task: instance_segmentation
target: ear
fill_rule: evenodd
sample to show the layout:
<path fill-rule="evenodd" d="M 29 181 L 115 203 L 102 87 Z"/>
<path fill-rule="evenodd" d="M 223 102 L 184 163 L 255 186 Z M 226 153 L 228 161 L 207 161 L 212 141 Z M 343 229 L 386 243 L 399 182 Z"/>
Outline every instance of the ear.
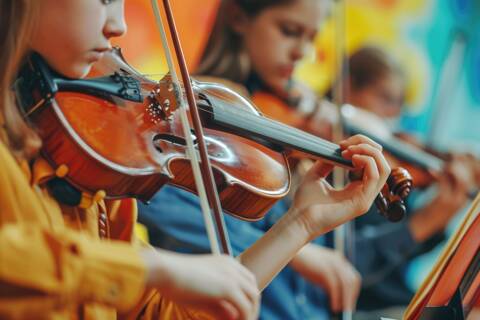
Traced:
<path fill-rule="evenodd" d="M 231 29 L 237 34 L 242 35 L 247 31 L 250 20 L 248 14 L 235 3 L 231 0 L 226 10 L 227 15 L 228 23 Z"/>

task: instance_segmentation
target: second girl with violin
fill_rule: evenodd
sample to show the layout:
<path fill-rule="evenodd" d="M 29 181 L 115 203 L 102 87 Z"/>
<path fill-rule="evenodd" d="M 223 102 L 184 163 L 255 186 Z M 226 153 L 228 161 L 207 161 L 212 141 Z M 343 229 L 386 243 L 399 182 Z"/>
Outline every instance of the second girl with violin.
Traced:
<path fill-rule="evenodd" d="M 259 293 L 302 247 L 313 238 L 365 212 L 386 181 L 390 170 L 377 145 L 365 137 L 357 136 L 342 143 L 344 157 L 353 161 L 354 168 L 363 171 L 362 180 L 352 183 L 342 190 L 333 190 L 323 179 L 331 168 L 320 163 L 313 168 L 299 189 L 289 211 L 264 235 L 235 260 L 227 257 L 182 255 L 142 247 L 133 239 L 132 226 L 136 217 L 136 204 L 134 200 L 108 201 L 86 194 L 87 201 L 78 206 L 62 204 L 49 187 L 51 179 L 68 178 L 68 168 L 53 165 L 45 148 L 35 127 L 19 109 L 12 89 L 22 65 L 34 51 L 41 55 L 54 71 L 71 79 L 82 78 L 110 47 L 109 39 L 124 34 L 126 27 L 123 14 L 124 4 L 123 0 L 71 0 L 66 2 L 53 0 L 0 0 L 0 38 L 2 42 L 0 68 L 0 121 L 2 125 L 0 137 L 0 318 L 30 319 L 35 318 L 78 319 L 155 318 L 201 318 L 200 310 L 224 319 L 255 319 Z M 34 112 L 41 112 L 54 105 L 44 102 Z M 85 172 L 85 180 L 94 182 L 96 177 Z M 129 142 L 112 140 L 111 144 L 124 144 Z M 107 224 L 106 233 L 98 234 Z M 172 197 L 167 203 L 174 204 Z"/>

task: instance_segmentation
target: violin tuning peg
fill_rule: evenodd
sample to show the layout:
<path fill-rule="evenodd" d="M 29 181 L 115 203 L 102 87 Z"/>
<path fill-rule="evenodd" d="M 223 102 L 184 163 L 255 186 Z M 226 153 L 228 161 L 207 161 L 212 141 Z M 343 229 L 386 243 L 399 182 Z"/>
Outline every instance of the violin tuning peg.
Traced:
<path fill-rule="evenodd" d="M 381 214 L 387 218 L 390 222 L 398 222 L 406 215 L 406 207 L 403 201 L 410 193 L 412 186 L 412 178 L 408 171 L 403 168 L 393 168 L 385 186 L 383 188 L 381 192 L 376 198 L 375 203 Z"/>
<path fill-rule="evenodd" d="M 398 196 L 402 199 L 405 199 L 409 194 L 412 188 L 413 180 L 410 174 L 406 169 L 399 167 L 393 168 L 391 173 L 387 181 L 388 186 L 390 190 L 393 194 Z"/>
<path fill-rule="evenodd" d="M 387 219 L 392 222 L 397 222 L 401 220 L 402 220 L 406 213 L 406 207 L 404 203 L 401 199 L 399 199 L 394 201 L 389 204 L 388 209 L 389 215 L 388 213 Z"/>

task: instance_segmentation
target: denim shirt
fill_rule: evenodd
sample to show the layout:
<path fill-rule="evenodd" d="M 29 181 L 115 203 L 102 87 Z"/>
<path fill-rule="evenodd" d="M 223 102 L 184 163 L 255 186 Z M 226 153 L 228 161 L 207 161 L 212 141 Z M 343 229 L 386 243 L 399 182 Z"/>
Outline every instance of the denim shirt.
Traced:
<path fill-rule="evenodd" d="M 357 305 L 357 309 L 364 310 L 382 309 L 394 306 L 407 305 L 413 297 L 414 293 L 408 286 L 405 278 L 407 266 L 413 258 L 430 251 L 445 239 L 445 233 L 439 232 L 423 243 L 419 243 L 414 240 L 409 227 L 409 219 L 414 213 L 412 209 L 416 198 L 424 191 L 415 190 L 409 197 L 407 204 L 407 215 L 401 222 L 393 223 L 387 221 L 376 212 L 376 208 L 371 208 L 370 212 L 355 220 L 355 253 L 354 265 L 362 276 L 362 288 Z"/>
<path fill-rule="evenodd" d="M 197 197 L 191 193 L 165 185 L 155 196 L 149 205 L 139 204 L 139 221 L 147 226 L 152 244 L 158 247 L 179 252 L 190 253 L 203 253 L 211 251 Z M 303 277 L 287 266 L 275 277 L 262 294 L 262 306 L 260 312 L 260 319 L 279 319 L 283 320 L 294 319 L 329 319 L 326 296 L 321 289 L 308 283 Z M 244 221 L 225 215 L 226 228 L 228 232 L 234 255 L 238 255 L 259 239 L 287 210 L 287 204 L 283 201 L 279 201 L 271 210 L 263 220 L 253 223 Z M 323 241 L 319 239 L 317 243 Z"/>

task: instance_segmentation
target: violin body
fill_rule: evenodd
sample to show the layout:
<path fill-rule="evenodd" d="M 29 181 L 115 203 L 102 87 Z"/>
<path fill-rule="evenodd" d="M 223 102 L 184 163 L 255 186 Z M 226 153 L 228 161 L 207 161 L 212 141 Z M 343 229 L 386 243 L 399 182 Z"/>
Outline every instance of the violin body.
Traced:
<path fill-rule="evenodd" d="M 49 105 L 38 109 L 30 115 L 30 119 L 38 129 L 43 142 L 42 153 L 55 169 L 64 164 L 68 169 L 66 179 L 79 190 L 93 194 L 103 190 L 109 198 L 135 197 L 147 202 L 164 184 L 169 183 L 192 192 L 196 192 L 194 180 L 186 150 L 186 144 L 180 120 L 174 111 L 175 91 L 167 79 L 159 84 L 142 77 L 140 90 L 146 94 L 142 102 L 123 100 L 117 97 L 105 97 L 79 92 L 59 91 Z M 284 153 L 274 151 L 256 142 L 236 135 L 206 128 L 204 134 L 222 206 L 226 212 L 246 220 L 259 220 L 276 201 L 286 195 L 290 186 L 290 174 Z M 125 61 L 117 50 L 106 56 L 95 71 L 98 76 L 104 72 L 121 74 L 140 79 L 139 75 Z M 198 84 L 196 88 L 204 93 L 219 90 L 216 86 Z M 242 112 L 259 113 L 246 105 Z M 171 113 L 167 115 L 168 109 L 165 104 L 172 104 Z"/>

